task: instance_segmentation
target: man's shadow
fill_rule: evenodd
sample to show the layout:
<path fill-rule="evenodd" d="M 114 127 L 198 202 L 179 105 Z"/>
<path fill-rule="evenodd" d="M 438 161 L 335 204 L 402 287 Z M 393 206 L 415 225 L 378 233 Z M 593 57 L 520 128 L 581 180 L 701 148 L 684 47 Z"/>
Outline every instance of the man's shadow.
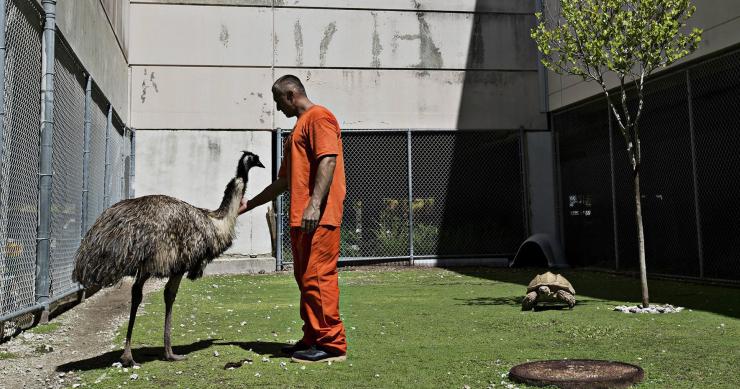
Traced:
<path fill-rule="evenodd" d="M 281 349 L 286 346 L 290 346 L 292 345 L 287 343 L 254 341 L 250 341 L 248 342 L 225 342 L 213 343 L 217 345 L 230 345 L 237 346 L 246 351 L 250 351 L 263 356 L 267 356 L 271 358 L 285 357 L 289 357 L 291 356 L 282 353 Z"/>

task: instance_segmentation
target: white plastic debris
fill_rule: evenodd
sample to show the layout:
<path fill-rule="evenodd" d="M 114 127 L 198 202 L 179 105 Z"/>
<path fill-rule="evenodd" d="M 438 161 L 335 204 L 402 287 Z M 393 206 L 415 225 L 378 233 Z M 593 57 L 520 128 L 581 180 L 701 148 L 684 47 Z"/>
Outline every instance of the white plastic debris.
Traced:
<path fill-rule="evenodd" d="M 135 373 L 133 374 L 131 374 L 130 377 L 131 380 L 137 380 L 139 377 L 139 375 Z"/>
<path fill-rule="evenodd" d="M 669 304 L 663 305 L 652 305 L 646 308 L 639 306 L 629 306 L 623 305 L 615 307 L 614 310 L 626 313 L 677 313 L 682 311 L 685 307 L 675 307 Z"/>
<path fill-rule="evenodd" d="M 116 368 L 120 368 L 122 367 L 122 363 L 120 362 L 114 362 L 112 365 L 112 367 Z"/>
<path fill-rule="evenodd" d="M 215 357 L 219 357 L 220 353 L 219 355 L 218 351 L 214 351 L 213 354 Z"/>

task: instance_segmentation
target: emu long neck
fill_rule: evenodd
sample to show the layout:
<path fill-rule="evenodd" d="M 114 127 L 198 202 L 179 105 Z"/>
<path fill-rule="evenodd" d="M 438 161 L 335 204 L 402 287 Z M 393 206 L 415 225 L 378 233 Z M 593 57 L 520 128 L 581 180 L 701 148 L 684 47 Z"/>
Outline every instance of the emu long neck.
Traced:
<path fill-rule="evenodd" d="M 224 194 L 220 207 L 209 215 L 213 221 L 217 236 L 221 241 L 230 243 L 233 238 L 235 225 L 239 207 L 246 188 L 246 180 L 239 177 L 234 177 L 229 183 L 226 188 Z"/>

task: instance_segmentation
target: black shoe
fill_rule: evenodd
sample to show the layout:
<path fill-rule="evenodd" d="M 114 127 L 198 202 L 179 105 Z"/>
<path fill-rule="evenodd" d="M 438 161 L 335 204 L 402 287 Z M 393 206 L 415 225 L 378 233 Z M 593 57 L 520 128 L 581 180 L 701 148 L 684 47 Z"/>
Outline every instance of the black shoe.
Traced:
<path fill-rule="evenodd" d="M 337 362 L 341 362 L 346 360 L 346 354 L 340 354 L 329 352 L 315 346 L 313 346 L 306 350 L 296 351 L 291 358 L 292 362 L 307 363 L 328 362 L 333 361 Z"/>
<path fill-rule="evenodd" d="M 281 348 L 281 352 L 286 355 L 291 355 L 296 352 L 306 350 L 310 348 L 310 346 L 306 344 L 301 341 L 300 341 L 293 345 L 291 345 L 285 346 Z"/>

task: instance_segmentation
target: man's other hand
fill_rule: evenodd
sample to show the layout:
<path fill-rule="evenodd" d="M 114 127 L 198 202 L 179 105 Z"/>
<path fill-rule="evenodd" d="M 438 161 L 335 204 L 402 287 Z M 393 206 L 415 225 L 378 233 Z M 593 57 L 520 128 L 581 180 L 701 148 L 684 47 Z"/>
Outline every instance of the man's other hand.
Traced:
<path fill-rule="evenodd" d="M 304 232 L 311 232 L 317 228 L 320 217 L 320 209 L 310 204 L 306 206 L 303 214 L 301 227 Z"/>

